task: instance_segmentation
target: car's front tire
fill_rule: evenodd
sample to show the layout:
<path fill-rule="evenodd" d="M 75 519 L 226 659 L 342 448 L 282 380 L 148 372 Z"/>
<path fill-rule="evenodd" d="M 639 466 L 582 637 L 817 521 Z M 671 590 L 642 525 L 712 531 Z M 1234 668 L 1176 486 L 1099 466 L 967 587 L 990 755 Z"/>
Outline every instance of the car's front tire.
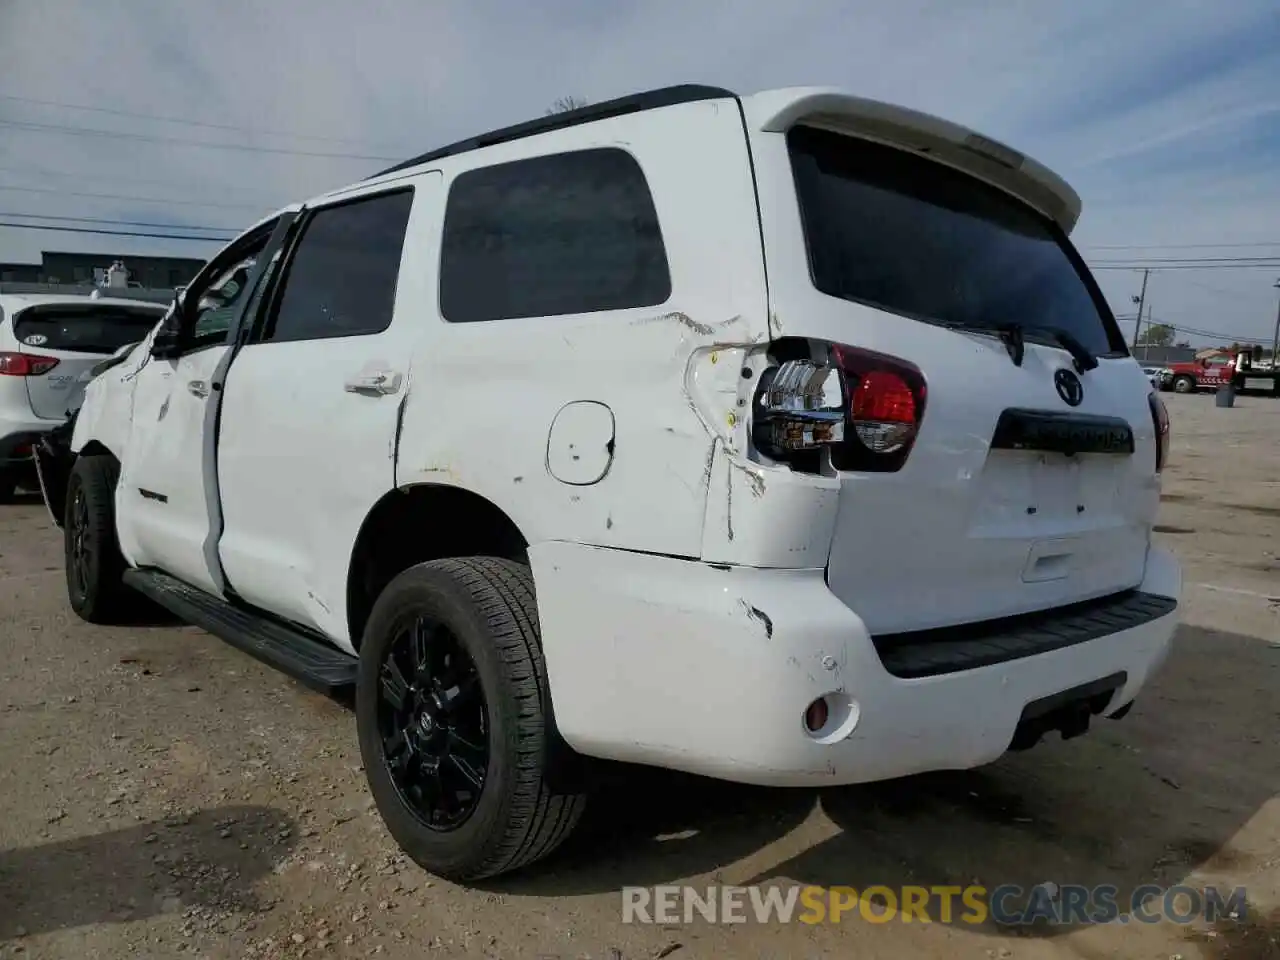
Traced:
<path fill-rule="evenodd" d="M 584 812 L 585 794 L 556 792 L 548 782 L 549 738 L 553 736 L 549 691 L 543 662 L 532 576 L 527 566 L 503 559 L 484 557 L 439 560 L 416 565 L 397 576 L 376 600 L 362 639 L 355 705 L 361 753 L 374 800 L 393 838 L 416 863 L 434 874 L 459 882 L 483 879 L 524 867 L 550 853 L 568 836 Z"/>
<path fill-rule="evenodd" d="M 126 565 L 119 548 L 114 519 L 114 494 L 120 467 L 113 457 L 104 454 L 78 457 L 68 479 L 63 529 L 67 586 L 70 605 L 75 613 L 87 622 L 101 624 L 118 622 L 131 607 L 137 595 L 122 583 Z"/>
<path fill-rule="evenodd" d="M 1193 378 L 1189 376 L 1184 375 L 1175 378 L 1172 383 L 1172 387 L 1175 393 L 1186 394 L 1194 392 L 1196 384 Z"/>
<path fill-rule="evenodd" d="M 8 469 L 0 469 L 0 504 L 12 503 L 15 499 L 17 490 L 17 477 L 16 472 Z"/>

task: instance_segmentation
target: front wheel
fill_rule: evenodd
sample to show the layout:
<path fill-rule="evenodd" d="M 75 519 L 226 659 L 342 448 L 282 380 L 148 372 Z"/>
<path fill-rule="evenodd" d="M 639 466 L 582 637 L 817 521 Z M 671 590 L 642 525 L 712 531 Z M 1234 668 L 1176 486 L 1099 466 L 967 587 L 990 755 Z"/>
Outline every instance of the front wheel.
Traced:
<path fill-rule="evenodd" d="M 114 494 L 119 468 L 115 460 L 108 455 L 77 457 L 68 479 L 63 532 L 64 536 L 66 579 L 70 604 L 75 613 L 87 622 L 100 624 L 115 623 L 128 611 L 135 594 L 122 582 L 126 563 L 119 550 L 114 517 Z"/>
<path fill-rule="evenodd" d="M 362 639 L 356 697 L 356 710 L 361 754 L 375 803 L 395 841 L 416 863 L 435 874 L 461 883 L 491 877 L 531 864 L 559 846 L 579 821 L 585 805 L 584 794 L 555 792 L 546 781 L 551 732 L 549 691 L 542 656 L 533 581 L 529 567 L 508 560 L 484 557 L 438 560 L 417 565 L 397 575 L 376 601 Z"/>
<path fill-rule="evenodd" d="M 1195 381 L 1189 376 L 1184 376 L 1186 375 L 1175 378 L 1172 385 L 1175 392 L 1181 394 L 1192 393 L 1195 389 Z"/>
<path fill-rule="evenodd" d="M 14 501 L 17 490 L 17 477 L 15 472 L 11 470 L 0 468 L 0 504 L 11 503 Z"/>

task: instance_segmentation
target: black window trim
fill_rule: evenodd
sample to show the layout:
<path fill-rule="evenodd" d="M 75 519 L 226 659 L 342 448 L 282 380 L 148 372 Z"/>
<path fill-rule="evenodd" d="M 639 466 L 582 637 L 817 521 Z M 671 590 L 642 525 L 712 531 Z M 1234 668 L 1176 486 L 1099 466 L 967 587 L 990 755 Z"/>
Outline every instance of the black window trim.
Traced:
<path fill-rule="evenodd" d="M 646 91 L 519 123 L 447 145 L 398 163 L 366 178 L 374 179 L 439 160 L 497 145 L 515 142 L 541 134 L 567 129 L 600 120 L 690 103 L 732 99 L 741 104 L 737 94 L 725 88 L 698 84 L 681 84 Z"/>
<path fill-rule="evenodd" d="M 439 236 L 440 240 L 436 266 L 435 300 L 436 312 L 441 321 L 451 326 L 467 326 L 478 323 L 495 323 L 544 320 L 558 316 L 575 316 L 579 313 L 569 314 L 519 317 L 479 321 L 451 321 L 444 311 L 442 293 L 446 232 L 448 225 L 449 202 L 459 180 L 473 173 L 517 165 L 526 162 L 585 153 L 596 153 L 610 151 L 624 154 L 633 162 L 639 171 L 655 217 L 667 275 L 667 296 L 658 304 L 616 309 L 654 310 L 669 304 L 675 296 L 675 278 L 672 272 L 666 238 L 656 196 L 640 158 L 629 148 L 616 144 L 606 144 L 555 150 L 469 167 L 453 175 L 445 192 L 440 219 Z M 593 311 L 593 313 L 616 312 L 613 310 Z"/>
<path fill-rule="evenodd" d="M 275 232 L 288 213 L 274 216 L 237 238 L 206 264 L 183 290 L 183 307 L 179 315 L 180 322 L 194 333 L 195 317 L 187 313 L 190 303 L 198 304 L 199 294 L 192 300 L 193 293 L 206 287 L 232 265 L 245 258 L 246 254 L 261 242 L 263 246 L 259 256 L 270 247 Z M 237 324 L 233 321 L 220 339 L 211 334 L 199 339 L 194 339 L 177 354 L 175 358 L 190 356 L 214 347 L 232 345 Z"/>
<path fill-rule="evenodd" d="M 258 304 L 257 314 L 246 328 L 243 345 L 247 346 L 280 342 L 271 339 L 278 310 L 300 244 L 309 226 L 317 214 L 368 201 L 406 193 L 416 198 L 416 184 L 397 181 L 394 186 L 376 189 L 342 197 L 333 202 L 317 202 L 314 206 L 306 205 L 298 213 L 282 245 L 280 266 L 267 278 L 270 286 Z M 344 337 L 318 338 L 283 342 L 306 342 L 323 339 L 346 339 L 352 336 L 376 336 L 390 328 L 372 333 L 348 335 Z M 412 221 L 413 205 L 411 201 L 409 219 L 406 225 L 405 237 L 402 241 L 402 255 Z M 393 305 L 398 299 L 400 278 L 398 269 L 393 297 Z"/>
<path fill-rule="evenodd" d="M 1040 221 L 1059 244 L 1084 285 L 1099 312 L 1099 317 L 1112 347 L 1111 351 L 1100 356 L 1107 359 L 1125 358 L 1131 355 L 1126 339 L 1112 310 L 1095 278 L 1069 237 L 1057 222 L 1020 197 L 969 171 L 935 157 L 908 150 L 894 143 L 855 134 L 824 125 L 801 122 L 789 128 L 785 134 L 787 161 L 794 187 L 793 196 L 800 222 L 810 282 L 816 292 L 825 294 L 817 285 L 817 277 L 814 269 L 810 227 L 800 195 L 801 186 L 791 150 L 790 138 L 791 132 L 802 128 L 845 137 L 856 142 L 866 142 L 879 147 L 893 149 L 916 159 L 935 163 L 972 178 L 984 187 L 1002 194 L 1023 207 L 1026 212 Z M 936 320 L 879 304 L 847 298 L 851 302 L 916 321 L 938 325 Z M 1028 330 L 1027 339 L 1039 341 L 1039 334 Z M 974 334 L 985 335 L 985 331 L 975 329 Z"/>

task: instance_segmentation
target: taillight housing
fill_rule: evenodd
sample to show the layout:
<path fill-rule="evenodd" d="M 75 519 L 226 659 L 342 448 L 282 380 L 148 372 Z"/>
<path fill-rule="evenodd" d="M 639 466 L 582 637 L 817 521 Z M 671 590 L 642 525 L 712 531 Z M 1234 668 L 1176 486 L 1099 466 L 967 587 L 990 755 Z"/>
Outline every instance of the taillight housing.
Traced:
<path fill-rule="evenodd" d="M 1169 451 L 1170 437 L 1170 422 L 1167 407 L 1157 393 L 1152 392 L 1148 396 L 1155 434 L 1156 446 L 1156 460 L 1155 469 L 1156 473 L 1160 473 L 1166 465 Z"/>
<path fill-rule="evenodd" d="M 0 351 L 0 375 L 17 376 L 37 376 L 45 374 L 58 365 L 59 359 L 30 354 Z"/>
<path fill-rule="evenodd" d="M 902 469 L 915 441 L 925 409 L 926 385 L 922 373 L 912 363 L 880 353 L 841 344 L 812 343 L 780 342 L 774 348 L 780 364 L 767 369 L 761 377 L 753 409 L 753 440 L 764 454 L 805 469 L 816 469 L 823 449 L 829 451 L 832 465 L 836 470 L 890 472 Z"/>

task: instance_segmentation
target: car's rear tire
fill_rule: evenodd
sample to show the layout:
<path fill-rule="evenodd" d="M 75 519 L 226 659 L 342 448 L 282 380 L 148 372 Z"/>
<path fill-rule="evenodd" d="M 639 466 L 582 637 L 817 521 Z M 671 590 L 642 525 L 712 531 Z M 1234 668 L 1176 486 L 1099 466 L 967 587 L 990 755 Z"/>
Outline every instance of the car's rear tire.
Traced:
<path fill-rule="evenodd" d="M 1175 393 L 1184 394 L 1194 392 L 1195 388 L 1195 382 L 1193 378 L 1187 375 L 1183 375 L 1175 378 L 1172 383 L 1172 387 Z"/>
<path fill-rule="evenodd" d="M 548 784 L 549 739 L 554 736 L 548 685 L 543 661 L 533 581 L 529 567 L 504 559 L 484 557 L 430 561 L 403 571 L 380 593 L 363 634 L 356 694 L 356 709 L 361 755 L 375 803 L 395 841 L 416 863 L 434 874 L 462 883 L 507 873 L 541 859 L 561 844 L 582 817 L 586 795 L 558 792 Z"/>
<path fill-rule="evenodd" d="M 114 494 L 120 467 L 113 457 L 104 454 L 77 457 L 68 479 L 63 529 L 67 588 L 70 604 L 74 612 L 85 621 L 97 624 L 117 623 L 135 607 L 138 595 L 122 582 L 126 564 L 119 549 L 114 518 Z"/>
<path fill-rule="evenodd" d="M 17 485 L 17 477 L 16 472 L 6 469 L 0 469 L 0 504 L 12 503 L 16 499 Z"/>

